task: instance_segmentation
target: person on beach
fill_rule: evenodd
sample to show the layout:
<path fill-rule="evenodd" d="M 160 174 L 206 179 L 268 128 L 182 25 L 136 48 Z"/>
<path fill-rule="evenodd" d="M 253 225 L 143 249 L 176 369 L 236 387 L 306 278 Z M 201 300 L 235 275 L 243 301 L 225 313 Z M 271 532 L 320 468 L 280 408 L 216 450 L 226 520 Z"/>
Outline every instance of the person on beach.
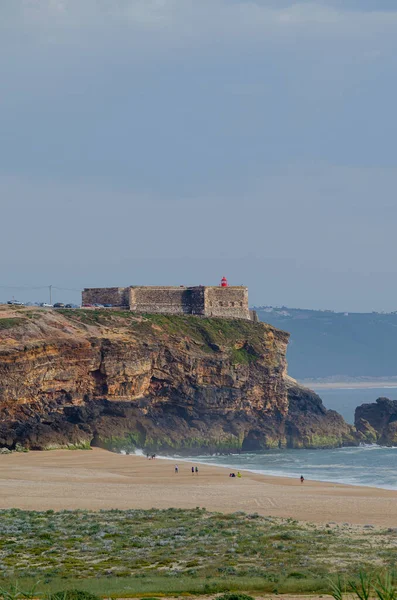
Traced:
<path fill-rule="evenodd" d="M 195 469 L 195 473 L 198 474 L 198 468 L 196 465 Z"/>
<path fill-rule="evenodd" d="M 192 466 L 191 469 L 192 474 L 194 474 L 194 466 Z"/>
<path fill-rule="evenodd" d="M 179 472 L 179 468 L 177 464 L 175 466 L 175 473 L 178 473 Z"/>
<path fill-rule="evenodd" d="M 241 474 L 238 470 L 237 475 L 237 477 L 240 478 L 243 476 Z"/>
<path fill-rule="evenodd" d="M 303 484 L 304 480 L 303 474 L 302 476 L 301 474 L 300 479 L 301 484 Z"/>

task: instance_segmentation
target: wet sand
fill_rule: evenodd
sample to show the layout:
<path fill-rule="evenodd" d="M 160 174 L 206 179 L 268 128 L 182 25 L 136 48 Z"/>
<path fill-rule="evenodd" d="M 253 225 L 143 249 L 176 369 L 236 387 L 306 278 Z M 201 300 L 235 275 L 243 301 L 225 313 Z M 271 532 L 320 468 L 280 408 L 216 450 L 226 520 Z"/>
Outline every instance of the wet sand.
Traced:
<path fill-rule="evenodd" d="M 198 464 L 199 474 L 192 475 L 191 470 L 192 463 L 179 462 L 179 474 L 174 473 L 174 461 L 160 459 L 148 460 L 144 457 L 119 455 L 98 449 L 87 451 L 59 450 L 44 452 L 14 453 L 10 455 L 0 455 L 0 508 L 16 508 L 36 510 L 135 508 L 187 508 L 204 507 L 211 511 L 231 512 L 238 511 L 252 512 L 279 517 L 292 517 L 299 520 L 323 523 L 329 521 L 397 527 L 397 492 L 381 489 L 308 481 L 301 485 L 298 480 L 260 475 L 242 471 L 243 478 L 229 478 L 229 469 Z"/>

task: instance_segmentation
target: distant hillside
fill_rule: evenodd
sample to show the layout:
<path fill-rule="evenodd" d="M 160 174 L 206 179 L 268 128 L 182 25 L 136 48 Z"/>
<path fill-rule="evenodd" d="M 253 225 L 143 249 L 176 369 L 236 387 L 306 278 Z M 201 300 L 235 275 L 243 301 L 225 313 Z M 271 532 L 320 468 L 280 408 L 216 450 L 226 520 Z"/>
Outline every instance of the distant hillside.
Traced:
<path fill-rule="evenodd" d="M 391 377 L 397 375 L 397 314 L 361 313 L 337 313 L 329 311 L 266 307 L 256 307 L 260 320 L 291 333 L 291 337 L 287 355 L 290 375 L 298 379 L 329 378 Z"/>

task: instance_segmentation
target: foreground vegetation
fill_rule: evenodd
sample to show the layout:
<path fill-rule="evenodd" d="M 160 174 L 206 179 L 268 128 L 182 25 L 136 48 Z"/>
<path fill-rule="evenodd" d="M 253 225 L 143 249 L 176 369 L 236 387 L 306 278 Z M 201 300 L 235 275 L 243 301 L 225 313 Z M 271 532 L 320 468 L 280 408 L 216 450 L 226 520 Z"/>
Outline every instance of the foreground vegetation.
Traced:
<path fill-rule="evenodd" d="M 392 572 L 386 572 L 376 577 L 372 574 L 361 571 L 358 575 L 346 582 L 340 575 L 335 579 L 329 579 L 329 591 L 335 600 L 344 600 L 345 596 L 352 600 L 369 600 L 372 598 L 378 600 L 395 600 L 397 596 L 397 591 L 395 577 Z M 101 600 L 101 596 L 85 590 L 77 588 L 70 588 L 55 592 L 50 592 L 45 595 L 45 600 Z M 8 587 L 0 587 L 0 600 L 19 600 L 23 598 L 26 600 L 34 600 L 38 597 L 37 588 L 37 584 L 31 588 L 23 589 L 17 582 Z M 215 600 L 255 600 L 254 597 L 238 591 L 232 591 L 215 596 Z M 160 600 L 160 598 L 146 596 L 140 600 Z M 162 593 L 157 595 L 164 598 L 165 594 Z M 191 594 L 182 593 L 186 596 Z M 104 589 L 102 587 L 102 598 Z M 214 597 L 213 592 L 210 596 Z M 320 594 L 320 598 L 324 597 Z"/>
<path fill-rule="evenodd" d="M 380 572 L 394 567 L 396 557 L 397 533 L 393 530 L 378 531 L 373 529 L 334 525 L 322 526 L 240 513 L 231 514 L 209 513 L 199 508 L 195 510 L 138 510 L 31 512 L 14 509 L 0 511 L 0 577 L 3 587 L 18 579 L 26 588 L 40 580 L 38 593 L 46 593 L 74 587 L 102 595 L 121 596 L 160 593 L 212 593 L 230 590 L 239 590 L 276 593 L 330 591 L 330 577 L 343 572 L 347 578 L 362 570 Z"/>

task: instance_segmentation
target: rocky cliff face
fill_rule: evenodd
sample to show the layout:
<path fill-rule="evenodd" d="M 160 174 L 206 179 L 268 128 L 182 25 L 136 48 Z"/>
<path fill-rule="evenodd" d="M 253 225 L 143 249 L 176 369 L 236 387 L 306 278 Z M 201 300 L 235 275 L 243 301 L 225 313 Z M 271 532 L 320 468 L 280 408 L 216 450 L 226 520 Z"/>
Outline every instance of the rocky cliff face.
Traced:
<path fill-rule="evenodd" d="M 357 445 L 358 441 L 354 429 L 346 423 L 341 415 L 335 411 L 326 409 L 323 404 L 321 398 L 313 391 L 299 385 L 293 380 L 287 379 L 289 406 L 288 415 L 286 421 L 286 430 L 287 446 L 295 448 L 327 448 L 351 445 Z"/>
<path fill-rule="evenodd" d="M 355 425 L 357 430 L 358 438 L 365 443 L 376 443 L 389 446 L 397 446 L 397 401 L 386 398 L 378 398 L 375 403 L 364 404 L 358 407 L 355 412 Z"/>
<path fill-rule="evenodd" d="M 282 446 L 299 447 L 328 447 L 354 442 L 351 429 L 336 412 L 325 410 L 318 396 L 286 377 L 286 350 L 289 335 L 263 323 L 221 319 L 206 319 L 190 316 L 134 315 L 128 312 L 99 310 L 56 311 L 52 310 L 3 307 L 0 311 L 0 445 L 12 448 L 18 443 L 30 448 L 41 449 L 71 445 L 78 446 L 99 445 L 113 449 L 139 447 L 152 451 L 170 450 L 187 452 L 253 450 Z"/>

